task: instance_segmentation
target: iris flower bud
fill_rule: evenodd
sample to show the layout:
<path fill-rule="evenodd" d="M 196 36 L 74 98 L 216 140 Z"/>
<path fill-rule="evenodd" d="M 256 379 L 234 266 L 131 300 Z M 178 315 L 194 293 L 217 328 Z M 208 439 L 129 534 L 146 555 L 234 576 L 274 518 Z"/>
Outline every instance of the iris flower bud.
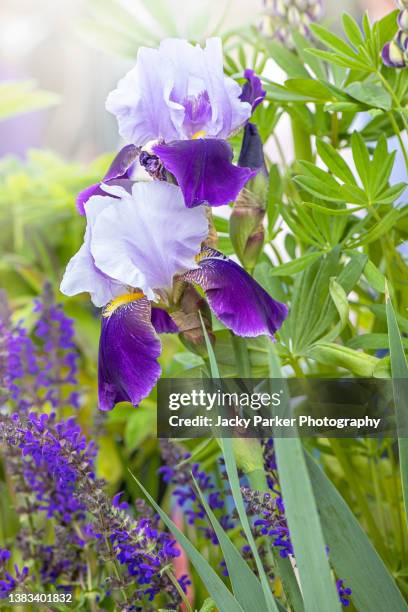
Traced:
<path fill-rule="evenodd" d="M 201 318 L 205 326 L 208 334 L 211 341 L 214 342 L 215 338 L 212 332 L 212 321 L 210 308 L 205 300 L 192 285 L 186 283 L 179 302 L 179 309 L 172 313 L 172 317 L 180 331 L 179 337 L 185 346 L 193 352 L 202 356 L 207 355 L 205 338 L 202 327 Z"/>
<path fill-rule="evenodd" d="M 263 223 L 268 185 L 268 177 L 263 154 L 263 145 L 256 126 L 249 122 L 245 128 L 244 136 L 239 160 L 239 164 L 258 170 L 257 175 L 249 181 L 239 195 L 234 205 L 229 226 L 231 240 L 237 255 L 244 267 L 251 271 L 255 266 L 262 251 L 264 242 L 264 230 Z"/>

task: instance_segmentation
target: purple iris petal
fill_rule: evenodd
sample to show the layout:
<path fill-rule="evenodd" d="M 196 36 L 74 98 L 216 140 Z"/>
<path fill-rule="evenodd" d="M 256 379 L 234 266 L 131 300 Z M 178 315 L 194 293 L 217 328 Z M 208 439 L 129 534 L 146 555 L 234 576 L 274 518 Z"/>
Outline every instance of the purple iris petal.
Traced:
<path fill-rule="evenodd" d="M 266 95 L 266 91 L 263 89 L 261 80 L 255 73 L 252 69 L 246 69 L 244 73 L 244 77 L 246 78 L 246 81 L 242 88 L 242 92 L 240 98 L 241 102 L 248 102 L 252 108 L 252 112 L 254 112 L 256 108 L 264 99 Z"/>
<path fill-rule="evenodd" d="M 151 309 L 150 302 L 145 297 L 140 297 L 115 306 L 115 301 L 104 310 L 99 348 L 99 406 L 101 410 L 111 410 L 118 401 L 129 401 L 136 405 L 149 394 L 160 375 L 161 369 L 157 361 L 161 351 L 161 345 L 151 321 Z M 121 298 L 117 298 L 116 305 L 120 303 Z"/>
<path fill-rule="evenodd" d="M 153 147 L 154 154 L 158 155 L 166 169 L 175 176 L 183 193 L 186 205 L 188 209 L 204 203 L 212 206 L 219 206 L 233 201 L 249 179 L 256 174 L 253 170 L 232 165 L 233 153 L 231 146 L 225 140 L 211 139 L 198 139 L 194 140 L 175 141 L 168 144 L 160 144 Z"/>
<path fill-rule="evenodd" d="M 263 150 L 263 144 L 259 134 L 257 126 L 255 124 L 248 122 L 244 129 L 244 134 L 238 164 L 241 167 L 247 167 L 253 170 L 260 170 L 267 176 L 268 173 L 266 168 Z"/>
<path fill-rule="evenodd" d="M 151 314 L 151 322 L 157 333 L 178 333 L 179 329 L 176 324 L 168 313 L 164 309 L 156 307 L 152 307 Z"/>
<path fill-rule="evenodd" d="M 261 335 L 273 335 L 281 326 L 288 313 L 287 307 L 283 304 L 273 300 L 263 288 L 240 266 L 217 251 L 207 248 L 202 254 L 198 269 L 189 271 L 184 275 L 185 279 L 201 286 L 205 292 L 211 308 L 222 323 L 236 334 L 242 336 L 251 337 Z"/>
<path fill-rule="evenodd" d="M 133 145 L 128 145 L 123 147 L 112 162 L 106 174 L 101 182 L 109 183 L 117 179 L 129 179 L 133 165 L 139 153 L 139 149 Z M 101 188 L 99 182 L 88 187 L 79 193 L 76 200 L 78 210 L 81 215 L 85 215 L 85 203 L 94 195 L 107 195 Z"/>

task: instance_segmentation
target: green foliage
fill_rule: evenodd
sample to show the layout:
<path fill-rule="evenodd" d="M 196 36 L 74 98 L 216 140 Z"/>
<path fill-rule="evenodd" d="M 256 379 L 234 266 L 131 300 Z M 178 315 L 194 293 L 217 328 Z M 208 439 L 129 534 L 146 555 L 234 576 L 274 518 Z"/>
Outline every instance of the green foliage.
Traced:
<path fill-rule="evenodd" d="M 59 102 L 59 96 L 47 91 L 37 89 L 33 81 L 21 81 L 17 82 L 11 81 L 9 82 L 0 82 L 0 121 L 23 113 L 42 109 L 53 106 Z"/>
<path fill-rule="evenodd" d="M 237 339 L 213 318 L 215 343 L 205 359 L 188 351 L 176 337 L 163 337 L 162 367 L 164 376 L 197 377 L 205 370 L 213 376 L 278 377 L 279 361 L 288 377 L 405 377 L 408 324 L 407 260 L 400 248 L 408 240 L 407 184 L 393 180 L 398 148 L 408 162 L 404 141 L 407 128 L 408 70 L 397 73 L 381 65 L 381 46 L 396 33 L 395 12 L 373 25 L 365 15 L 361 28 L 348 14 L 343 17 L 344 36 L 338 36 L 322 25 L 314 25 L 315 44 L 294 32 L 295 52 L 264 38 L 254 27 L 224 34 L 226 72 L 238 80 L 247 66 L 262 74 L 271 58 L 288 76 L 282 86 L 262 76 L 268 99 L 253 115 L 267 152 L 273 139 L 280 153 L 280 162 L 267 158 L 269 182 L 265 205 L 265 246 L 252 275 L 275 298 L 289 305 L 289 316 L 277 336 L 273 352 L 268 337 Z M 181 543 L 194 567 L 195 606 L 203 612 L 214 610 L 286 609 L 290 604 L 294 612 L 339 609 L 332 577 L 340 577 L 353 587 L 352 604 L 359 610 L 407 610 L 401 594 L 407 595 L 407 558 L 402 486 L 407 497 L 407 439 L 399 438 L 399 456 L 389 440 L 278 440 L 276 449 L 282 490 L 295 549 L 301 589 L 290 562 L 269 554 L 267 567 L 263 567 L 257 551 L 265 542 L 253 539 L 238 482 L 237 467 L 245 473 L 252 488 L 267 491 L 266 476 L 259 466 L 259 450 L 251 439 L 244 447 L 230 441 L 184 441 L 194 458 L 211 472 L 222 451 L 241 526 L 227 537 L 202 495 L 203 506 L 220 542 L 231 578 L 221 579 L 216 570 L 222 558 L 221 551 L 187 526 L 184 531 L 167 516 L 171 507 L 167 492 L 160 489 L 156 473 L 159 463 L 155 426 L 155 392 L 136 410 L 123 403 L 107 416 L 99 440 L 98 475 L 105 477 L 112 492 L 124 488 L 130 498 L 137 498 L 140 489 L 127 467 L 142 481 L 149 500 Z M 75 194 L 104 175 L 112 155 L 103 156 L 87 167 L 65 162 L 50 153 L 33 151 L 25 163 L 9 157 L 0 161 L 1 285 L 6 288 L 18 319 L 32 312 L 32 301 L 48 279 L 57 293 L 65 266 L 82 241 L 84 221 L 75 210 Z M 151 27 L 145 27 L 135 9 L 122 0 L 88 2 L 89 17 L 80 30 L 92 42 L 131 58 L 141 44 L 156 45 L 165 35 L 178 35 L 178 23 L 165 1 L 141 2 Z M 96 402 L 96 368 L 99 320 L 86 295 L 64 301 L 68 313 L 75 318 L 85 400 L 79 417 L 86 428 L 92 420 Z M 28 100 L 27 110 L 56 101 L 47 94 L 21 89 L 0 101 L 0 117 L 9 110 L 23 108 L 17 98 Z M 227 220 L 214 214 L 220 250 L 228 255 L 235 253 Z M 279 142 L 277 126 L 285 115 L 291 122 L 296 161 L 288 159 L 286 143 Z M 256 576 L 240 555 L 240 546 L 249 542 L 258 568 Z M 197 41 L 204 35 L 205 10 L 189 30 Z M 236 157 L 243 135 L 238 133 L 231 141 Z M 400 411 L 406 411 L 406 399 L 398 395 Z M 330 547 L 330 562 L 325 555 L 324 544 Z M 399 139 L 396 145 L 388 141 L 394 134 Z"/>

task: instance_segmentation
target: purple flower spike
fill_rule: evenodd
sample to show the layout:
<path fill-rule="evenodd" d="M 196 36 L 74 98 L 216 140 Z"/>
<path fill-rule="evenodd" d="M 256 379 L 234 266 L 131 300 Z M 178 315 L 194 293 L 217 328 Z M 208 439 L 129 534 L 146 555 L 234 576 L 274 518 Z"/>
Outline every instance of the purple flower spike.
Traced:
<path fill-rule="evenodd" d="M 406 8 L 400 12 L 397 18 L 397 22 L 400 29 L 405 32 L 408 32 L 408 8 Z"/>
<path fill-rule="evenodd" d="M 252 112 L 254 112 L 256 108 L 264 99 L 266 95 L 266 91 L 262 88 L 262 84 L 260 78 L 256 75 L 254 71 L 250 69 L 246 69 L 244 73 L 244 77 L 246 78 L 246 82 L 243 86 L 242 91 L 240 98 L 242 102 L 248 102 L 252 108 Z"/>
<path fill-rule="evenodd" d="M 198 269 L 189 271 L 184 275 L 185 279 L 202 287 L 205 292 L 212 310 L 224 325 L 238 335 L 246 337 L 252 337 L 262 335 L 268 335 L 272 337 L 281 326 L 287 315 L 288 311 L 285 305 L 272 299 L 264 289 L 240 266 L 217 251 L 212 249 L 206 249 L 201 255 Z"/>
<path fill-rule="evenodd" d="M 161 345 L 151 321 L 151 307 L 149 301 L 139 293 L 122 296 L 113 301 L 105 310 L 103 314 L 99 351 L 99 406 L 101 410 L 111 410 L 117 402 L 128 401 L 137 406 L 143 398 L 149 394 L 160 375 L 161 369 L 157 361 L 161 351 Z"/>
<path fill-rule="evenodd" d="M 190 140 L 176 141 L 171 143 L 156 145 L 153 150 L 160 158 L 165 168 L 175 176 L 184 196 L 186 207 L 191 208 L 203 203 L 213 206 L 219 206 L 233 201 L 249 179 L 257 173 L 249 168 L 236 167 L 232 164 L 233 154 L 232 148 L 225 140 L 211 139 Z"/>
<path fill-rule="evenodd" d="M 114 159 L 103 179 L 101 182 L 110 184 L 109 183 L 116 180 L 129 179 L 132 171 L 133 165 L 139 153 L 139 149 L 133 145 L 127 145 L 121 149 L 121 150 Z M 77 197 L 77 209 L 81 215 L 85 215 L 85 204 L 93 195 L 100 195 L 105 196 L 106 194 L 101 188 L 101 183 L 97 183 L 88 187 L 79 193 Z"/>
<path fill-rule="evenodd" d="M 152 307 L 151 316 L 151 321 L 153 326 L 158 334 L 165 333 L 179 333 L 179 328 L 168 313 L 164 309 L 156 307 Z"/>
<path fill-rule="evenodd" d="M 382 58 L 385 65 L 392 68 L 402 68 L 406 66 L 406 63 L 403 51 L 402 51 L 397 42 L 393 40 L 385 45 L 382 51 Z"/>

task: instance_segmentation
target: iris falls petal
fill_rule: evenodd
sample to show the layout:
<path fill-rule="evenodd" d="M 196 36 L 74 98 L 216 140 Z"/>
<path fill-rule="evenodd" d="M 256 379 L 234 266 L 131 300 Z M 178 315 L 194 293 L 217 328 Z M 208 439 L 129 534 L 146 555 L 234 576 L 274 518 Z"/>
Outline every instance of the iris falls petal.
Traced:
<path fill-rule="evenodd" d="M 232 162 L 233 152 L 231 147 L 225 140 L 211 139 L 174 141 L 168 144 L 160 144 L 153 147 L 153 151 L 161 160 L 166 170 L 175 176 L 184 196 L 186 207 L 191 208 L 204 203 L 214 207 L 232 202 L 249 179 L 257 173 L 249 168 L 233 166 Z"/>
<path fill-rule="evenodd" d="M 99 353 L 98 375 L 99 379 L 99 407 L 103 410 L 111 410 L 117 402 L 128 401 L 137 406 L 150 392 L 160 375 L 161 369 L 157 361 L 161 351 L 161 344 L 151 320 L 151 306 L 147 298 L 140 293 L 135 293 L 118 297 L 103 311 Z"/>
<path fill-rule="evenodd" d="M 220 253 L 212 249 L 207 249 L 201 253 L 198 269 L 187 272 L 184 276 L 185 280 L 200 285 L 205 292 L 211 308 L 215 314 L 224 325 L 238 335 L 246 337 L 252 337 L 260 335 L 268 335 L 272 337 L 276 331 L 280 328 L 288 313 L 287 307 L 283 304 L 274 300 L 243 268 Z"/>

